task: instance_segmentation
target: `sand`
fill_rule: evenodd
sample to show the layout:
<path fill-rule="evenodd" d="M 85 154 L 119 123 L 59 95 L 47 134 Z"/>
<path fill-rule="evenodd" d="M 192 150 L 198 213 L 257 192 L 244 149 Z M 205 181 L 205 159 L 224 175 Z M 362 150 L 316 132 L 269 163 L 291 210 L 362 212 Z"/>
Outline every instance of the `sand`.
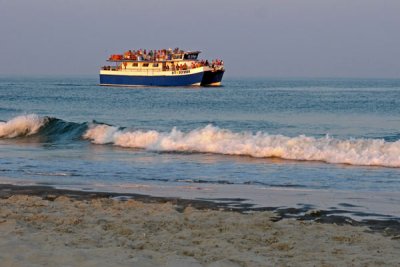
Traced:
<path fill-rule="evenodd" d="M 276 213 L 265 211 L 244 213 L 217 210 L 199 209 L 188 206 L 182 210 L 173 203 L 146 203 L 134 200 L 123 201 L 107 198 L 78 199 L 65 196 L 55 196 L 46 200 L 39 196 L 13 195 L 0 199 L 0 266 L 234 266 L 400 266 L 400 237 L 395 235 L 386 236 L 381 232 L 371 232 L 370 228 L 347 225 L 323 224 L 309 221 L 301 221 L 294 219 L 278 219 Z"/>

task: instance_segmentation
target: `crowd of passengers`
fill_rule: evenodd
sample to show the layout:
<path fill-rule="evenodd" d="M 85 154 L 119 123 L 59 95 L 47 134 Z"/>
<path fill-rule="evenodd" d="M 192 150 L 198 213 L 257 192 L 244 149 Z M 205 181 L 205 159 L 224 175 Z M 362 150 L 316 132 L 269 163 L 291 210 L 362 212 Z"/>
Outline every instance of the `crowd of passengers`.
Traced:
<path fill-rule="evenodd" d="M 147 61 L 157 61 L 170 60 L 172 59 L 172 55 L 175 54 L 184 53 L 184 51 L 178 48 L 173 49 L 169 48 L 171 49 L 151 50 L 144 49 L 134 50 L 130 50 L 126 51 L 123 55 L 111 55 L 110 60 L 117 60 L 126 59 L 130 60 Z"/>
<path fill-rule="evenodd" d="M 120 60 L 124 59 L 128 60 L 149 61 L 162 61 L 174 59 L 172 57 L 173 54 L 181 54 L 185 52 L 184 50 L 177 48 L 173 49 L 169 48 L 170 49 L 152 50 L 143 49 L 135 50 L 130 50 L 126 51 L 123 55 L 117 54 L 111 55 L 109 59 L 112 60 Z M 215 65 L 221 65 L 223 64 L 221 60 L 215 60 Z"/>

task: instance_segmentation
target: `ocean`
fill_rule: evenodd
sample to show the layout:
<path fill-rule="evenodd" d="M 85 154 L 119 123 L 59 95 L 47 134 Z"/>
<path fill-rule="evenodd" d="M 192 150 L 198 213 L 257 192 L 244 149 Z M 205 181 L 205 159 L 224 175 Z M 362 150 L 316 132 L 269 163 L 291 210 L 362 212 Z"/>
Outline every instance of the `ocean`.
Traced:
<path fill-rule="evenodd" d="M 76 77 L 4 77 L 0 79 L 0 182 L 19 185 L 43 185 L 89 191 L 108 191 L 214 200 L 245 204 L 255 207 L 307 207 L 331 210 L 357 218 L 400 218 L 400 93 L 400 79 L 268 79 L 264 78 L 224 79 L 222 87 L 212 88 L 178 87 L 156 88 L 98 87 L 98 76 Z"/>

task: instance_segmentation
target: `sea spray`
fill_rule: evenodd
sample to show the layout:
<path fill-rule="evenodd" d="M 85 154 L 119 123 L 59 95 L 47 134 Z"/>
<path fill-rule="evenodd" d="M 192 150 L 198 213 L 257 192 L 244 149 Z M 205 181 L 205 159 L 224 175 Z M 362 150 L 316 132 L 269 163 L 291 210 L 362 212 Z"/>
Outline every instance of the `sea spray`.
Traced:
<path fill-rule="evenodd" d="M 255 133 L 247 132 L 236 133 L 226 129 L 221 129 L 211 125 L 185 133 L 174 128 L 169 132 L 145 131 L 138 130 L 132 131 L 120 130 L 116 127 L 104 125 L 94 125 L 87 130 L 83 137 L 90 140 L 96 144 L 104 144 L 109 143 L 123 147 L 139 148 L 157 151 L 167 151 L 213 153 L 217 154 L 250 156 L 260 158 L 267 158 L 274 157 L 293 160 L 316 161 L 321 161 L 329 163 L 339 163 L 357 165 L 368 165 L 394 167 L 400 167 L 400 141 L 392 142 L 386 142 L 381 139 L 355 139 L 341 140 L 330 137 L 318 138 L 301 135 L 296 137 L 290 137 L 282 135 L 271 135 L 267 133 L 259 132 Z"/>
<path fill-rule="evenodd" d="M 47 119 L 46 117 L 41 117 L 35 114 L 24 115 L 18 116 L 6 122 L 0 122 L 0 138 L 13 138 L 21 136 L 28 136 L 37 133 L 42 126 L 46 123 Z"/>

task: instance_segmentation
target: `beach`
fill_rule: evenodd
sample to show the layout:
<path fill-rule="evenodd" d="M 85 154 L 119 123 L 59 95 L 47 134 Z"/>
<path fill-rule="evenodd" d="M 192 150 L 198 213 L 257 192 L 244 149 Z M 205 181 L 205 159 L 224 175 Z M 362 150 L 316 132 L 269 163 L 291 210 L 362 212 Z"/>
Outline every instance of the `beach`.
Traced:
<path fill-rule="evenodd" d="M 123 197 L 106 193 L 59 190 L 48 187 L 23 187 L 2 185 L 0 192 L 0 260 L 3 266 L 201 266 L 398 266 L 400 262 L 398 254 L 400 247 L 400 230 L 394 227 L 388 232 L 389 227 L 374 230 L 372 225 L 354 226 L 349 223 L 319 223 L 314 220 L 301 220 L 294 218 L 287 218 L 273 211 L 233 211 L 207 201 L 158 198 L 141 195 Z M 309 215 L 319 216 L 319 211 L 310 211 Z"/>

